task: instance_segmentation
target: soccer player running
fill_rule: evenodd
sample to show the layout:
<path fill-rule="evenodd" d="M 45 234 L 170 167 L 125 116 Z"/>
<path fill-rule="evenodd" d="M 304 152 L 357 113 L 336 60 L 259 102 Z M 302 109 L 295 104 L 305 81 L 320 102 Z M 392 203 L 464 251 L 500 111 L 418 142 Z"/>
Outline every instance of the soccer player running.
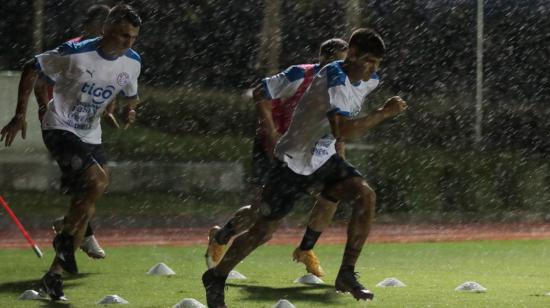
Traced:
<path fill-rule="evenodd" d="M 338 38 L 332 38 L 322 43 L 319 50 L 319 63 L 295 65 L 278 74 L 264 79 L 253 91 L 253 98 L 257 106 L 258 120 L 252 155 L 252 174 L 249 188 L 253 197 L 251 204 L 240 208 L 233 215 L 223 227 L 215 226 L 210 229 L 208 248 L 205 256 L 208 268 L 214 267 L 222 257 L 225 245 L 229 242 L 232 237 L 250 229 L 258 214 L 258 204 L 260 203 L 261 193 L 267 174 L 273 163 L 273 148 L 279 139 L 288 129 L 293 112 L 316 74 L 328 63 L 345 58 L 348 48 L 347 42 Z M 325 274 L 317 257 L 312 250 L 321 233 L 331 222 L 337 207 L 337 203 L 319 196 L 313 209 L 304 237 L 299 246 L 293 251 L 293 260 L 304 263 L 308 272 L 320 277 Z"/>
<path fill-rule="evenodd" d="M 270 170 L 262 195 L 262 202 L 259 208 L 260 215 L 249 230 L 236 238 L 218 265 L 208 270 L 203 274 L 202 279 L 206 292 L 208 307 L 225 307 L 225 299 L 224 290 L 228 273 L 248 255 L 259 246 L 269 240 L 283 217 L 289 213 L 298 194 L 315 185 L 323 186 L 321 195 L 330 200 L 340 200 L 350 202 L 353 208 L 347 231 L 347 240 L 341 265 L 335 283 L 335 290 L 342 292 L 350 292 L 355 299 L 372 299 L 375 295 L 358 281 L 355 266 L 371 227 L 374 215 L 376 197 L 374 192 L 360 173 L 350 164 L 336 153 L 335 143 L 339 140 L 346 140 L 364 135 L 372 128 L 384 120 L 395 116 L 406 109 L 406 102 L 397 96 L 387 100 L 381 107 L 364 117 L 353 117 L 359 112 L 364 99 L 370 88 L 368 81 L 373 78 L 385 52 L 385 46 L 381 37 L 372 29 L 362 28 L 353 32 L 349 41 L 349 51 L 344 61 L 336 61 L 324 67 L 314 78 L 308 90 L 299 102 L 288 130 L 277 143 L 274 153 L 278 160 L 276 165 Z"/>
<path fill-rule="evenodd" d="M 19 86 L 16 114 L 12 119 L 0 132 L 1 136 L 0 141 L 5 141 L 6 147 L 11 145 L 20 130 L 25 138 L 27 103 L 35 81 L 39 74 L 46 76 L 54 85 L 53 99 L 49 104 L 42 123 L 42 132 L 44 141 L 50 153 L 56 160 L 63 174 L 62 179 L 64 185 L 69 186 L 72 198 L 62 231 L 55 236 L 53 243 L 56 254 L 49 270 L 41 279 L 42 289 L 54 300 L 64 299 L 62 272 L 77 273 L 78 269 L 74 255 L 76 249 L 81 244 L 89 221 L 95 213 L 95 203 L 103 195 L 109 181 L 105 152 L 101 144 L 100 116 L 107 106 L 119 93 L 126 98 L 127 122 L 131 123 L 135 121 L 136 114 L 135 109 L 138 103 L 138 85 L 137 81 L 141 68 L 141 61 L 139 55 L 131 49 L 139 33 L 141 20 L 133 8 L 127 5 L 118 5 L 112 8 L 104 24 L 103 36 L 78 43 L 65 43 L 57 48 L 38 55 L 24 65 Z"/>
<path fill-rule="evenodd" d="M 81 41 L 101 36 L 104 23 L 109 13 L 110 9 L 107 5 L 92 5 L 87 11 L 82 26 L 82 35 L 71 39 L 67 42 L 77 43 Z M 39 76 L 35 82 L 34 91 L 35 97 L 38 104 L 38 116 L 41 123 L 46 112 L 48 103 L 53 99 L 53 85 L 49 83 L 45 76 Z M 100 259 L 105 258 L 106 254 L 104 250 L 99 244 L 94 234 L 93 229 L 89 223 L 86 230 L 84 238 L 79 247 L 90 257 L 96 259 Z M 115 103 L 113 100 L 108 106 L 103 114 L 105 120 L 112 126 L 118 127 L 119 125 L 113 114 Z M 56 233 L 62 231 L 65 217 L 60 217 L 55 220 L 53 224 L 53 228 Z"/>

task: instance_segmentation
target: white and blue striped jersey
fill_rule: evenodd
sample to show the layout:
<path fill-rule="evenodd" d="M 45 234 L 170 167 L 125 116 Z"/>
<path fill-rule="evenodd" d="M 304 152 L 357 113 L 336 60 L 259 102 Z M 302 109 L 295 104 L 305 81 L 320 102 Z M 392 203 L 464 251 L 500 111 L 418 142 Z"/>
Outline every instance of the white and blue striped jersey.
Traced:
<path fill-rule="evenodd" d="M 101 37 L 76 43 L 69 41 L 54 49 L 35 56 L 37 68 L 41 74 L 47 78 L 50 83 L 54 84 L 53 98 L 49 103 L 42 125 L 43 130 L 61 129 L 75 133 L 84 143 L 101 144 L 101 133 L 100 118 L 107 105 L 119 94 L 129 98 L 136 97 L 138 93 L 138 85 L 137 81 L 141 70 L 141 60 L 138 54 L 130 48 L 123 57 L 111 58 L 102 53 L 99 45 Z"/>
<path fill-rule="evenodd" d="M 303 175 L 310 175 L 323 165 L 330 157 L 336 153 L 335 146 L 335 139 L 331 132 L 330 125 L 327 114 L 331 112 L 336 112 L 340 115 L 348 117 L 357 116 L 361 110 L 365 97 L 379 85 L 379 78 L 377 74 L 373 74 L 370 80 L 352 84 L 343 69 L 343 61 L 335 61 L 323 67 L 313 80 L 310 86 L 296 107 L 288 130 L 280 139 L 275 149 L 275 157 L 287 163 L 288 167 L 296 173 Z"/>
<path fill-rule="evenodd" d="M 314 75 L 319 72 L 321 66 L 318 64 L 304 64 L 300 65 L 295 65 L 291 66 L 284 71 L 275 75 L 263 79 L 262 82 L 268 100 L 283 99 L 287 99 L 294 96 L 306 78 L 307 70 L 312 70 Z"/>

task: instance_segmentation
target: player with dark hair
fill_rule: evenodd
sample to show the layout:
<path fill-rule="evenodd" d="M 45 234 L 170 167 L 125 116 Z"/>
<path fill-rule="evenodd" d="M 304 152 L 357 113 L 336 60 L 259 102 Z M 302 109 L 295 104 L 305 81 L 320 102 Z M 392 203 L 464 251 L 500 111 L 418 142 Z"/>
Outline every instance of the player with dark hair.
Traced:
<path fill-rule="evenodd" d="M 82 24 L 81 35 L 71 39 L 67 42 L 72 42 L 77 43 L 81 41 L 101 36 L 103 25 L 109 13 L 110 9 L 107 5 L 92 5 L 87 11 Z M 39 119 L 41 123 L 46 112 L 48 103 L 53 99 L 53 85 L 49 84 L 45 77 L 38 77 L 35 83 L 34 90 L 35 97 L 38 104 Z M 90 258 L 99 259 L 105 258 L 106 254 L 102 247 L 99 244 L 94 234 L 93 228 L 89 222 L 85 235 L 80 247 Z M 113 114 L 115 103 L 113 100 L 105 110 L 103 114 L 106 121 L 115 127 L 119 126 L 117 121 Z M 62 231 L 65 217 L 58 217 L 53 224 L 53 228 L 56 233 Z"/>
<path fill-rule="evenodd" d="M 131 49 L 139 33 L 141 21 L 134 9 L 127 5 L 117 5 L 111 9 L 103 27 L 103 36 L 77 43 L 67 42 L 55 49 L 42 53 L 25 63 L 19 84 L 18 99 L 15 116 L 0 132 L 6 146 L 11 145 L 20 130 L 25 138 L 27 103 L 36 79 L 39 74 L 45 77 L 53 84 L 53 99 L 48 104 L 47 110 L 42 121 L 42 132 L 44 141 L 50 153 L 57 162 L 62 172 L 62 185 L 68 189 L 72 196 L 69 210 L 66 216 L 62 231 L 55 236 L 53 243 L 56 254 L 49 270 L 41 279 L 42 289 L 54 300 L 64 299 L 62 272 L 78 273 L 75 257 L 75 249 L 80 246 L 89 222 L 96 210 L 95 204 L 102 196 L 109 182 L 105 151 L 101 143 L 101 115 L 110 102 L 119 94 L 126 98 L 127 122 L 134 123 L 136 114 L 135 109 L 138 103 L 138 85 L 137 80 L 141 70 L 141 60 L 138 54 Z"/>
<path fill-rule="evenodd" d="M 257 216 L 261 193 L 267 174 L 273 162 L 273 148 L 279 139 L 288 129 L 293 112 L 298 102 L 306 91 L 314 77 L 325 65 L 336 60 L 344 60 L 348 47 L 347 41 L 337 38 L 333 38 L 322 43 L 319 50 L 319 63 L 295 65 L 278 74 L 264 79 L 253 91 L 253 97 L 257 107 L 258 121 L 252 156 L 252 174 L 249 189 L 253 197 L 252 204 L 239 208 L 223 227 L 214 226 L 209 233 L 209 242 L 206 257 L 207 266 L 211 268 L 217 264 L 223 255 L 224 247 L 232 237 L 245 231 L 251 227 Z M 323 276 L 324 272 L 317 257 L 312 250 L 320 234 L 331 221 L 336 209 L 336 203 L 317 196 L 317 201 L 310 217 L 306 233 L 300 245 L 292 254 L 295 261 L 305 263 L 307 271 L 317 276 Z"/>
<path fill-rule="evenodd" d="M 225 307 L 225 297 L 224 292 L 227 277 L 230 271 L 259 246 L 269 240 L 283 218 L 291 211 L 298 195 L 313 186 L 322 185 L 321 196 L 329 200 L 350 202 L 353 209 L 347 232 L 347 240 L 341 265 L 335 283 L 336 291 L 350 292 L 355 299 L 371 299 L 375 296 L 357 280 L 355 265 L 370 231 L 375 211 L 376 195 L 363 177 L 362 174 L 336 152 L 336 141 L 360 137 L 384 120 L 395 116 L 407 108 L 405 101 L 396 96 L 387 100 L 381 107 L 364 117 L 354 117 L 360 112 L 365 96 L 373 89 L 369 81 L 378 78 L 376 72 L 385 53 L 385 45 L 381 37 L 371 29 L 362 28 L 353 32 L 349 42 L 349 51 L 344 61 L 333 62 L 323 68 L 314 78 L 310 86 L 296 107 L 289 129 L 278 142 L 273 152 L 278 162 L 270 169 L 262 195 L 262 202 L 259 208 L 260 215 L 250 229 L 235 239 L 220 262 L 203 274 L 202 279 L 206 292 L 208 307 Z"/>

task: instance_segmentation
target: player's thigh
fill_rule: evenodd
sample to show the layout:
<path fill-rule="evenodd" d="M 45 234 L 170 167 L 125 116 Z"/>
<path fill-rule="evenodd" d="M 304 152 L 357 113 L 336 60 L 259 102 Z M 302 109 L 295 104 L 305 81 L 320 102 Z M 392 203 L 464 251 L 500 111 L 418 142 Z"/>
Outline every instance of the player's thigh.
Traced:
<path fill-rule="evenodd" d="M 326 189 L 323 193 L 323 195 L 327 196 L 331 199 L 352 202 L 362 197 L 374 197 L 374 191 L 366 181 L 364 178 L 357 176 L 353 176 L 342 180 L 332 185 Z"/>

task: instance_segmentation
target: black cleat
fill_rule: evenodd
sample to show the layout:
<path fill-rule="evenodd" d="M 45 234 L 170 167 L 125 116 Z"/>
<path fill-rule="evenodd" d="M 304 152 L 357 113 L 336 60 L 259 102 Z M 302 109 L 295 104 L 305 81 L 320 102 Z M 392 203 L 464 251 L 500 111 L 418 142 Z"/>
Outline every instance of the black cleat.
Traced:
<path fill-rule="evenodd" d="M 51 299 L 55 301 L 60 300 L 67 300 L 64 295 L 63 288 L 63 282 L 60 275 L 52 272 L 48 272 L 42 277 L 41 282 L 41 291 L 47 294 Z"/>
<path fill-rule="evenodd" d="M 202 281 L 206 291 L 207 304 L 209 308 L 226 308 L 224 300 L 225 283 L 228 276 L 219 276 L 215 273 L 214 269 L 208 269 L 202 276 Z"/>
<path fill-rule="evenodd" d="M 78 274 L 78 270 L 74 253 L 74 237 L 65 233 L 61 232 L 56 235 L 53 241 L 53 246 L 55 250 L 57 259 L 60 265 L 67 273 L 74 274 Z"/>
<path fill-rule="evenodd" d="M 336 291 L 343 292 L 347 292 L 351 293 L 353 297 L 357 300 L 373 300 L 374 294 L 357 281 L 358 276 L 356 272 L 350 271 L 340 270 L 338 274 L 336 279 L 335 284 Z"/>

